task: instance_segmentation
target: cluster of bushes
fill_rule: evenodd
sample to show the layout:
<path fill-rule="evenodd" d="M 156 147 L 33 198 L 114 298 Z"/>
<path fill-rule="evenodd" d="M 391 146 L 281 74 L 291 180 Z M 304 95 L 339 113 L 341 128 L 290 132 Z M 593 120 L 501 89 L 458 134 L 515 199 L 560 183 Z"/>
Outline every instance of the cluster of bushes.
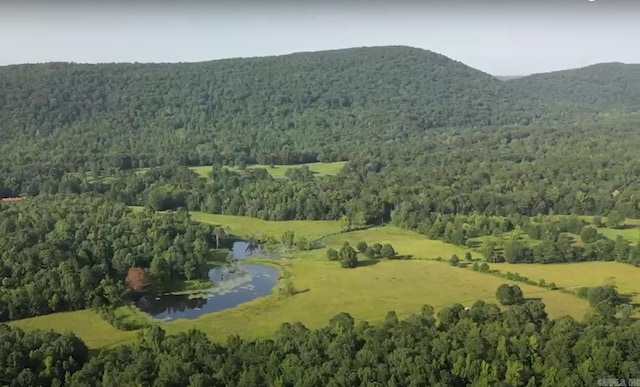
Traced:
<path fill-rule="evenodd" d="M 530 285 L 555 290 L 559 289 L 554 282 L 547 283 L 543 278 L 537 282 L 519 274 L 510 272 L 504 273 L 498 272 L 500 271 L 491 272 L 489 264 L 485 262 L 480 263 L 476 260 L 471 267 L 473 271 L 484 273 L 490 273 L 502 278 L 513 281 L 522 282 Z M 453 266 L 460 266 L 460 261 L 457 255 L 453 254 L 449 260 L 449 263 Z M 471 258 L 471 255 L 468 251 L 465 256 L 470 262 Z M 441 257 L 436 260 L 442 261 Z"/>
<path fill-rule="evenodd" d="M 516 305 L 523 304 L 525 300 L 523 293 L 519 286 L 506 284 L 501 284 L 496 291 L 496 297 L 502 305 Z"/>
<path fill-rule="evenodd" d="M 520 275 L 519 273 L 515 273 L 509 272 L 505 273 L 497 272 L 496 275 L 509 280 L 521 282 L 534 286 L 551 289 L 552 290 L 556 290 L 558 289 L 557 285 L 553 282 L 547 283 L 543 278 L 537 282 L 528 278 L 528 277 Z"/>
<path fill-rule="evenodd" d="M 327 249 L 326 254 L 327 258 L 332 261 L 339 261 L 344 268 L 355 268 L 358 264 L 357 254 L 360 253 L 370 259 L 381 258 L 393 259 L 399 257 L 391 244 L 386 244 L 374 243 L 370 245 L 363 241 L 359 241 L 356 245 L 355 250 L 348 242 L 344 242 L 343 246 L 339 251 L 333 248 Z"/>

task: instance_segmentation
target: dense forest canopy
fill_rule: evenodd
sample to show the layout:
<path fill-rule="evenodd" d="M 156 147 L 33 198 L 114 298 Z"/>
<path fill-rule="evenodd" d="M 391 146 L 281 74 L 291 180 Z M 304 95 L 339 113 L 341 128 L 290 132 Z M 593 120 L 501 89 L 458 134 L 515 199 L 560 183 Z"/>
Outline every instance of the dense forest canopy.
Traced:
<path fill-rule="evenodd" d="M 510 124 L 565 123 L 591 111 L 637 110 L 637 71 L 612 69 L 604 64 L 599 72 L 590 71 L 580 78 L 580 91 L 574 94 L 574 84 L 569 81 L 561 92 L 553 75 L 549 80 L 535 76 L 507 83 L 433 52 L 407 47 L 395 46 L 337 50 L 269 57 L 180 64 L 105 64 L 95 65 L 60 63 L 0 67 L 0 132 L 3 154 L 2 169 L 17 165 L 41 170 L 41 174 L 60 169 L 66 171 L 100 167 L 127 168 L 171 164 L 194 165 L 252 163 L 275 164 L 345 160 L 364 143 L 378 143 L 420 135 L 435 127 L 478 127 Z M 617 74 L 616 84 L 602 96 L 601 73 Z M 624 82 L 623 94 L 618 90 Z"/>
<path fill-rule="evenodd" d="M 40 385 L 101 386 L 141 385 L 146 386 L 405 386 L 591 386 L 606 379 L 627 380 L 638 376 L 640 361 L 640 323 L 624 318 L 606 318 L 598 313 L 581 323 L 567 317 L 549 321 L 542 302 L 534 301 L 514 305 L 503 311 L 496 305 L 478 301 L 468 308 L 458 304 L 441 309 L 436 315 L 432 306 L 425 305 L 420 312 L 402 321 L 391 311 L 380 324 L 372 325 L 364 321 L 357 322 L 347 313 L 336 315 L 325 328 L 311 330 L 299 323 L 285 324 L 271 339 L 250 341 L 232 335 L 224 344 L 213 343 L 201 332 L 195 330 L 171 336 L 156 326 L 141 334 L 136 342 L 106 350 L 88 359 L 86 346 L 75 336 L 36 331 L 25 333 L 18 329 L 0 326 L 0 381 L 12 386 Z M 4 357 L 2 351 L 11 352 L 11 359 Z"/>
<path fill-rule="evenodd" d="M 619 227 L 626 217 L 640 217 L 640 131 L 640 74 L 638 65 L 606 64 L 503 81 L 430 51 L 396 46 L 348 49 L 270 57 L 181 64 L 82 64 L 60 63 L 0 67 L 0 197 L 27 196 L 26 200 L 0 203 L 0 322 L 85 307 L 112 312 L 127 297 L 130 275 L 146 273 L 160 281 L 202 279 L 216 242 L 213 227 L 192 222 L 187 210 L 278 220 L 342 220 L 348 229 L 389 223 L 464 247 L 475 238 L 519 230 L 537 243 L 525 246 L 515 239 L 506 241 L 499 255 L 490 243 L 481 252 L 487 262 L 546 263 L 605 259 L 640 265 L 640 244 L 605 237 L 579 215 L 604 215 L 608 227 Z M 617 317 L 614 303 L 593 302 L 595 314 L 581 323 L 567 317 L 549 321 L 543 304 L 503 286 L 506 309 L 480 301 L 468 308 L 457 304 L 435 313 L 430 306 L 402 322 L 391 312 L 381 325 L 358 324 L 347 314 L 337 315 L 326 328 L 310 330 L 298 323 L 287 324 L 270 340 L 244 341 L 232 336 L 225 345 L 212 343 L 198 330 L 169 337 L 156 326 L 144 332 L 137 342 L 88 356 L 87 346 L 72 334 L 25 332 L 0 323 L 0 385 L 89 386 L 151 385 L 162 386 L 358 386 L 516 386 L 594 385 L 596 378 L 624 378 L 640 376 L 639 327 L 627 313 Z M 298 164 L 318 161 L 349 161 L 336 176 L 316 176 L 306 167 L 291 169 L 281 178 L 273 178 L 267 169 L 244 169 L 248 164 Z M 343 266 L 353 268 L 356 251 L 345 247 L 342 257 L 335 251 Z M 394 248 L 386 244 L 375 255 L 395 257 Z M 200 176 L 187 166 L 209 166 L 207 176 Z M 614 299 L 614 288 L 588 294 Z M 570 245 L 567 234 L 581 237 L 581 246 Z M 366 253 L 372 246 L 357 244 L 357 250 Z"/>
<path fill-rule="evenodd" d="M 171 214 L 159 214 L 152 211 L 133 212 L 124 205 L 91 195 L 73 196 L 44 196 L 10 205 L 0 204 L 0 274 L 2 278 L 0 285 L 0 322 L 60 311 L 76 310 L 91 307 L 106 307 L 120 304 L 125 290 L 125 277 L 132 266 L 147 269 L 157 278 L 195 279 L 207 275 L 203 267 L 209 258 L 209 250 L 215 244 L 212 227 L 190 221 L 188 213 L 181 211 Z"/>
<path fill-rule="evenodd" d="M 604 63 L 581 68 L 533 75 L 509 80 L 508 84 L 543 98 L 547 98 L 556 106 L 561 106 L 568 110 L 578 105 L 593 112 L 636 112 L 640 110 L 640 64 Z"/>

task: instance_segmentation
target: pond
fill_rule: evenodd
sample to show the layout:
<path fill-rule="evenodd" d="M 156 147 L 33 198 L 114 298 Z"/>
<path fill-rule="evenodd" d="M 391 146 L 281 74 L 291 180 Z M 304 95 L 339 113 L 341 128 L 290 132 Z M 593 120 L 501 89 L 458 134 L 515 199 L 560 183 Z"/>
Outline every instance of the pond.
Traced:
<path fill-rule="evenodd" d="M 260 246 L 241 241 L 234 242 L 232 251 L 235 262 L 229 265 L 223 265 L 212 268 L 208 274 L 209 278 L 214 284 L 214 288 L 202 291 L 203 294 L 196 298 L 186 295 L 165 294 L 161 295 L 151 295 L 143 297 L 135 303 L 136 307 L 154 318 L 169 321 L 180 318 L 187 319 L 194 319 L 204 314 L 216 312 L 235 307 L 243 303 L 272 294 L 272 288 L 277 284 L 279 273 L 276 267 L 253 263 L 242 263 L 242 260 L 252 257 L 268 256 Z"/>

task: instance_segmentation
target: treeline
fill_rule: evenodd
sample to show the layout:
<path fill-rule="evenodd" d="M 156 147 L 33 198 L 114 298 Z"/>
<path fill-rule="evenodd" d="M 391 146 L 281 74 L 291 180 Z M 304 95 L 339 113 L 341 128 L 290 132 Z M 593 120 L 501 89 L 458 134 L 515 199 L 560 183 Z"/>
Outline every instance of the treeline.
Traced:
<path fill-rule="evenodd" d="M 146 271 L 158 282 L 170 279 L 192 279 L 207 278 L 205 268 L 215 241 L 212 227 L 191 221 L 186 211 L 164 214 L 147 211 L 133 212 L 124 205 L 91 195 L 58 196 L 37 197 L 13 204 L 0 204 L 0 272 L 2 279 L 0 286 L 0 322 L 54 312 L 80 309 L 89 307 L 100 308 L 121 304 L 126 289 L 125 279 L 131 267 Z"/>
<path fill-rule="evenodd" d="M 432 130 L 417 137 L 400 137 L 392 142 L 378 141 L 373 137 L 353 148 L 347 165 L 339 176 L 318 178 L 302 170 L 290 172 L 291 179 L 272 179 L 265 170 L 227 171 L 221 163 L 212 164 L 212 174 L 208 180 L 200 179 L 184 167 L 166 165 L 141 174 L 115 169 L 106 175 L 98 170 L 85 169 L 83 173 L 65 174 L 63 168 L 52 168 L 48 163 L 24 166 L 1 162 L 0 193 L 6 196 L 25 194 L 32 196 L 44 193 L 95 191 L 128 204 L 149 205 L 157 209 L 170 209 L 183 206 L 191 210 L 249 216 L 274 220 L 299 219 L 338 219 L 349 213 L 369 224 L 388 222 L 391 209 L 403 212 L 498 215 L 579 214 L 607 216 L 613 210 L 627 217 L 640 217 L 640 184 L 636 178 L 640 171 L 640 163 L 635 155 L 640 142 L 640 136 L 634 128 L 637 121 L 611 120 L 549 130 L 541 128 L 521 128 L 445 130 Z"/>
<path fill-rule="evenodd" d="M 70 384 L 72 375 L 82 369 L 88 361 L 89 350 L 83 341 L 71 333 L 60 334 L 52 331 L 45 331 L 39 330 L 27 332 L 17 328 L 13 328 L 5 324 L 0 324 L 0 384 L 4 386 L 61 386 Z"/>
<path fill-rule="evenodd" d="M 519 215 L 512 215 L 504 217 L 478 215 L 456 215 L 436 213 L 425 213 L 411 209 L 394 213 L 394 219 L 400 226 L 414 230 L 433 239 L 438 239 L 461 246 L 476 248 L 480 247 L 484 257 L 488 262 L 529 263 L 552 263 L 590 261 L 617 261 L 636 265 L 640 265 L 640 244 L 631 245 L 629 241 L 619 236 L 614 241 L 599 233 L 590 224 L 576 216 L 559 216 L 555 217 L 543 216 L 530 217 Z M 514 231 L 525 235 L 537 244 L 502 236 L 503 234 Z M 481 243 L 472 239 L 484 236 L 493 236 L 502 238 L 499 244 L 490 239 Z M 616 226 L 621 222 L 619 214 L 611 212 L 609 224 Z M 583 245 L 575 244 L 573 238 L 567 234 L 580 235 Z"/>
<path fill-rule="evenodd" d="M 223 60 L 188 64 L 104 64 L 94 65 L 59 63 L 0 67 L 0 130 L 13 163 L 24 164 L 52 163 L 68 171 L 96 168 L 101 170 L 135 168 L 176 164 L 187 165 L 271 163 L 282 164 L 342 160 L 354 152 L 353 142 L 382 142 L 439 127 L 567 122 L 589 110 L 579 104 L 554 106 L 553 95 L 541 96 L 527 89 L 502 82 L 489 75 L 430 51 L 407 47 L 372 47 L 297 54 L 274 57 Z M 601 89 L 592 89 L 589 95 L 601 93 Z"/>
<path fill-rule="evenodd" d="M 346 313 L 337 314 L 326 327 L 312 330 L 299 323 L 285 323 L 270 340 L 244 340 L 232 335 L 224 344 L 213 343 L 201 332 L 195 330 L 170 336 L 156 325 L 140 334 L 136 342 L 101 351 L 87 360 L 86 349 L 75 337 L 39 332 L 22 333 L 19 329 L 0 326 L 2 343 L 13 343 L 2 349 L 12 357 L 0 356 L 6 363 L 0 367 L 0 380 L 11 386 L 28 385 L 116 386 L 127 385 L 188 386 L 386 386 L 508 386 L 595 385 L 599 378 L 627 379 L 636 377 L 640 356 L 639 322 L 623 317 L 618 318 L 596 313 L 580 323 L 569 316 L 550 320 L 542 302 L 516 299 L 519 303 L 502 310 L 496 305 L 478 301 L 467 308 L 459 304 L 443 308 L 436 314 L 431 306 L 425 305 L 420 312 L 401 320 L 391 311 L 381 323 L 373 325 L 363 321 L 356 321 Z M 605 289 L 588 295 L 600 304 L 610 299 L 610 292 Z M 502 291 L 503 301 L 514 304 L 512 295 Z M 52 353 L 59 343 L 70 343 Z M 40 338 L 50 335 L 46 343 Z"/>

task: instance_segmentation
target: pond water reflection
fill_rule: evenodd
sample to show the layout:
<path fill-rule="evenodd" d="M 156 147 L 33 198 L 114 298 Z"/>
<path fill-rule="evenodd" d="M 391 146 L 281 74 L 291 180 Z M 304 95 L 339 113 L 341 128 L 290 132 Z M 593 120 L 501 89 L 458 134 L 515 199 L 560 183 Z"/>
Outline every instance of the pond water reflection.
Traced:
<path fill-rule="evenodd" d="M 274 267 L 255 263 L 241 263 L 246 258 L 266 255 L 260 246 L 241 241 L 234 243 L 232 252 L 235 262 L 231 264 L 218 266 L 211 269 L 208 274 L 210 279 L 214 284 L 214 288 L 201 292 L 204 294 L 195 299 L 187 295 L 151 295 L 143 297 L 136 302 L 137 307 L 144 312 L 155 318 L 169 321 L 180 318 L 193 319 L 205 314 L 235 307 L 240 304 L 262 297 L 270 295 L 273 287 L 277 284 L 278 276 L 278 269 Z"/>

